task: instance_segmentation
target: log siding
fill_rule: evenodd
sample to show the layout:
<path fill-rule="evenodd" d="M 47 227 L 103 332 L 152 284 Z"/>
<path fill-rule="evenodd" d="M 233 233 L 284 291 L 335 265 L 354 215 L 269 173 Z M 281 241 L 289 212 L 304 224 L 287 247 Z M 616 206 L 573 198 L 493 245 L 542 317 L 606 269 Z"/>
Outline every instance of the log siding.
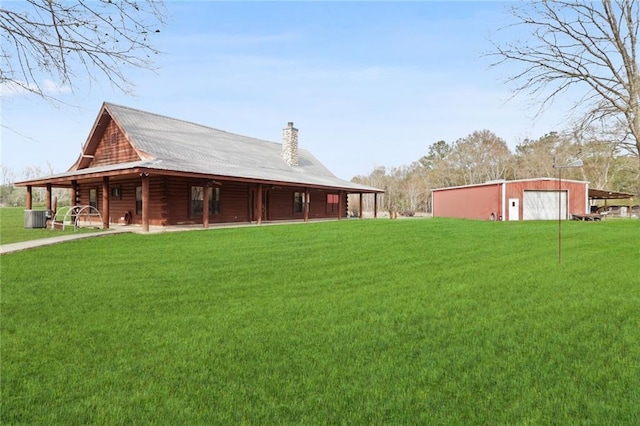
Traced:
<path fill-rule="evenodd" d="M 90 162 L 88 167 L 95 167 L 137 161 L 141 159 L 133 148 L 122 131 L 113 120 L 108 125 L 97 147 L 93 158 Z"/>
<path fill-rule="evenodd" d="M 216 130 L 174 119 L 105 103 L 98 116 L 81 155 L 67 173 L 18 183 L 27 188 L 27 207 L 31 207 L 32 187 L 47 186 L 47 208 L 51 209 L 51 194 L 53 186 L 70 190 L 74 205 L 95 205 L 102 215 L 104 228 L 114 224 L 137 224 L 147 231 L 149 226 L 188 225 L 202 225 L 206 227 L 211 223 L 246 222 L 259 224 L 263 221 L 302 220 L 345 217 L 348 207 L 347 192 L 377 194 L 380 190 L 343 181 L 333 176 L 309 153 L 300 153 L 301 159 L 294 172 L 288 166 L 284 167 L 279 154 L 273 154 L 272 143 Z M 192 187 L 213 188 L 219 192 L 219 208 L 212 208 L 206 218 L 207 207 L 193 215 L 191 203 L 191 191 Z M 181 148 L 197 147 L 198 162 L 190 163 Z M 214 154 L 218 148 L 234 161 L 218 163 Z M 295 193 L 304 194 L 304 203 L 295 202 Z M 229 140 L 238 145 L 227 152 Z M 246 170 L 247 175 L 238 174 L 238 170 Z M 150 138 L 160 128 L 162 133 Z M 261 173 L 255 174 L 253 168 L 259 168 Z M 270 166 L 262 170 L 264 163 Z"/>

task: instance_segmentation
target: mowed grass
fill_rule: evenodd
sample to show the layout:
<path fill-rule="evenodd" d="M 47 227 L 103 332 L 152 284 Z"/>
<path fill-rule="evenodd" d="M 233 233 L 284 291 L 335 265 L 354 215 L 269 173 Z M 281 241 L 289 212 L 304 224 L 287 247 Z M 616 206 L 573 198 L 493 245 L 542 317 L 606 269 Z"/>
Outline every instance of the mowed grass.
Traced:
<path fill-rule="evenodd" d="M 24 208 L 5 207 L 0 209 L 0 244 L 9 244 L 19 242 L 52 237 L 63 235 L 72 234 L 76 232 L 95 232 L 97 229 L 86 228 L 82 228 L 77 231 L 75 231 L 73 226 L 67 226 L 65 230 L 54 230 L 39 228 L 30 228 L 28 229 L 24 227 Z M 35 210 L 45 210 L 45 208 L 40 208 L 36 207 Z M 65 207 L 60 208 L 67 210 L 69 209 Z"/>
<path fill-rule="evenodd" d="M 621 424 L 640 424 L 640 221 L 567 222 L 563 224 L 563 265 L 557 265 L 557 222 L 506 223 L 435 219 L 346 221 L 146 235 L 113 235 L 2 256 L 2 409 L 2 424 Z"/>

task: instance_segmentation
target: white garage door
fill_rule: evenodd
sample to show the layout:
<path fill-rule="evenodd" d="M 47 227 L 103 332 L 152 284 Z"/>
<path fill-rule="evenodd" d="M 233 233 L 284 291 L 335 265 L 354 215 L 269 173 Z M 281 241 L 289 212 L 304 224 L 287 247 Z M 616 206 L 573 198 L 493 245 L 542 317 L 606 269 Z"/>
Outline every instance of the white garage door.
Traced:
<path fill-rule="evenodd" d="M 558 191 L 524 191 L 523 204 L 523 220 L 558 220 L 558 201 L 559 203 Z M 560 214 L 563 219 L 567 219 L 567 191 L 562 191 L 560 200 L 561 210 Z"/>

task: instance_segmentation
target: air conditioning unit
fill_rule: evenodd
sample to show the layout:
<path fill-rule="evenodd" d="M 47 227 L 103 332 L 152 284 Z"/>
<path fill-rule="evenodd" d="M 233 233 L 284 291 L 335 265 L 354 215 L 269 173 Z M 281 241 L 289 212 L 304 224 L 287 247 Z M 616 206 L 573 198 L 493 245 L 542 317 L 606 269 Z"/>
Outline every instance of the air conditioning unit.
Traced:
<path fill-rule="evenodd" d="M 24 219 L 24 228 L 46 228 L 47 221 L 50 217 L 50 214 L 48 210 L 25 210 Z"/>

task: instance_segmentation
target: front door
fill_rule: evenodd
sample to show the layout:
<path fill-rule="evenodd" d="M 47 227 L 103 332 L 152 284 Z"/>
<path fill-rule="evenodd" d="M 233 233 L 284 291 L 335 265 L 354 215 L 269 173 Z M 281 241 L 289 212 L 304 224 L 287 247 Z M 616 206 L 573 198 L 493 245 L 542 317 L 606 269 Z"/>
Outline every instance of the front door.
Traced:
<path fill-rule="evenodd" d="M 508 208 L 509 216 L 509 221 L 518 221 L 519 219 L 519 198 L 510 198 L 509 201 L 509 210 Z"/>

